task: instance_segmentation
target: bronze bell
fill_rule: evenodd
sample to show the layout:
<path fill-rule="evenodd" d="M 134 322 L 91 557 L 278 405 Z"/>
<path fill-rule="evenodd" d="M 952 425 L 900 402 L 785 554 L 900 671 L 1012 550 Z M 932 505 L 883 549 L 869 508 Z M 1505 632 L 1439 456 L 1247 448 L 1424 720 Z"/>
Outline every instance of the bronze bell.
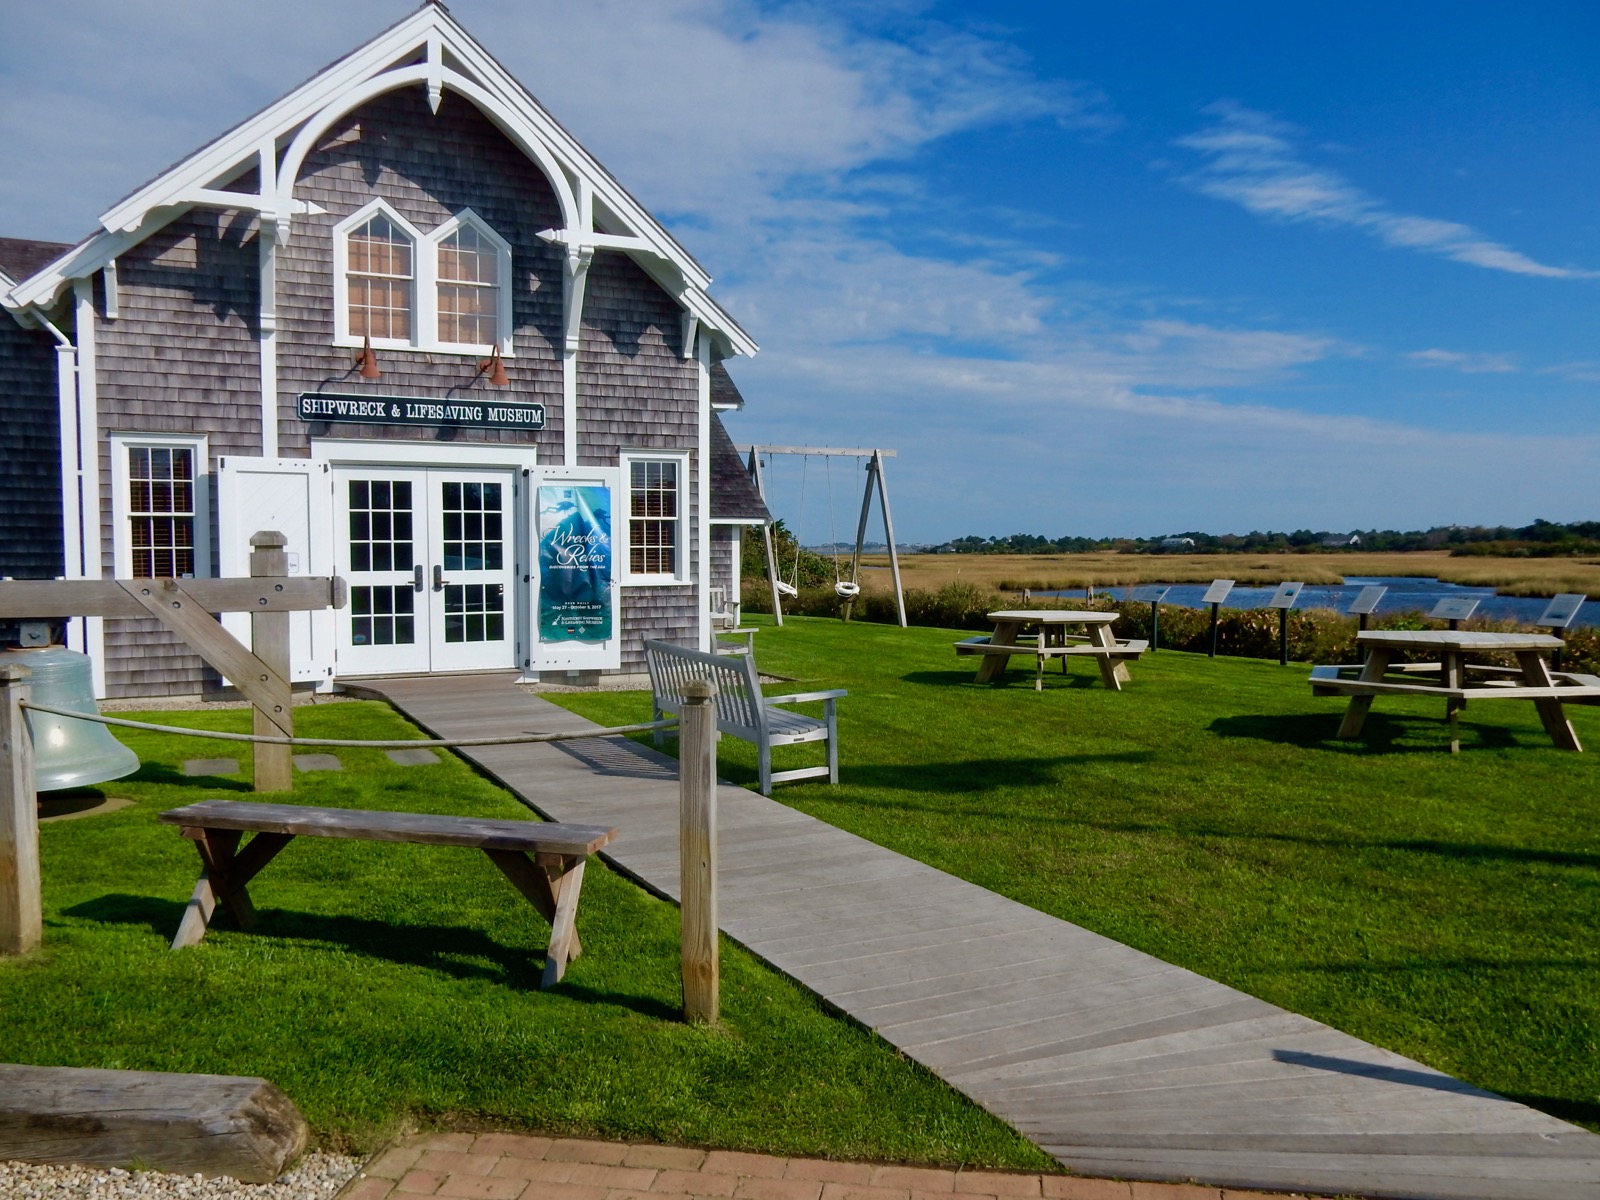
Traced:
<path fill-rule="evenodd" d="M 82 787 L 119 778 L 138 770 L 140 763 L 135 753 L 118 741 L 104 725 L 29 710 L 25 714 L 33 739 L 36 792 Z M 31 671 L 27 682 L 30 702 L 98 716 L 93 690 L 92 663 L 89 656 L 54 645 L 37 648 L 0 650 L 0 662 L 22 665 Z"/>

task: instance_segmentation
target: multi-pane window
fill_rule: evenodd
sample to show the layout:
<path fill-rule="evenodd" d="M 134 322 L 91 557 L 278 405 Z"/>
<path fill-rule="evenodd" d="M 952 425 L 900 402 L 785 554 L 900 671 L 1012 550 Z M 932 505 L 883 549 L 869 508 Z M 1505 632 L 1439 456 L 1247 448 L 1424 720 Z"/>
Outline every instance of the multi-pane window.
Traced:
<path fill-rule="evenodd" d="M 444 482 L 442 489 L 443 551 L 443 569 L 447 571 L 464 570 L 501 570 L 503 565 L 503 529 L 502 486 L 498 483 L 463 482 Z"/>
<path fill-rule="evenodd" d="M 190 447 L 129 446 L 128 451 L 128 511 L 132 576 L 141 578 L 188 577 L 196 573 L 196 452 Z"/>
<path fill-rule="evenodd" d="M 352 643 L 357 646 L 380 645 L 407 645 L 415 643 L 414 589 L 409 585 L 394 586 L 358 586 L 350 588 L 350 606 L 352 626 Z"/>
<path fill-rule="evenodd" d="M 504 584 L 468 584 L 463 585 L 445 585 L 444 590 L 445 638 L 446 643 L 504 641 Z"/>
<path fill-rule="evenodd" d="M 438 337 L 441 342 L 486 346 L 499 342 L 498 316 L 500 306 L 499 249 L 473 225 L 463 224 L 437 244 L 437 303 Z"/>
<path fill-rule="evenodd" d="M 351 336 L 408 340 L 412 338 L 412 317 L 414 269 L 414 248 L 410 238 L 387 216 L 379 212 L 347 234 L 346 249 L 349 326 Z"/>
<path fill-rule="evenodd" d="M 351 569 L 355 571 L 412 571 L 415 559 L 412 485 L 409 481 L 371 480 L 351 480 L 349 484 L 349 538 Z"/>
<path fill-rule="evenodd" d="M 680 470 L 677 461 L 632 461 L 630 465 L 630 500 L 629 533 L 630 574 L 677 576 L 680 515 Z"/>

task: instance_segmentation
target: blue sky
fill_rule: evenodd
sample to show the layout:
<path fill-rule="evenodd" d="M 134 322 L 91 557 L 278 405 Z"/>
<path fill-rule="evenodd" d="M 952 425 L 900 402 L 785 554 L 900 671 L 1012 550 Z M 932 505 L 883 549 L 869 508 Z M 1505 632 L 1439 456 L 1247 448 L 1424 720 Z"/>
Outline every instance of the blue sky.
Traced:
<path fill-rule="evenodd" d="M 1134 534 L 1592 519 L 1597 515 L 1600 256 L 1600 82 L 1592 63 L 1600 16 L 1594 5 L 1050 3 L 756 3 L 743 0 L 458 0 L 450 9 L 683 240 L 718 278 L 713 290 L 764 346 L 757 359 L 729 364 L 750 405 L 727 422 L 736 440 L 897 447 L 889 478 L 900 538 L 931 541 L 963 533 Z M 9 100 L 0 109 L 0 234 L 74 240 L 120 195 L 410 9 L 370 0 L 223 5 L 186 0 L 9 5 L 0 55 Z M 813 460 L 801 536 L 827 539 L 826 476 Z M 781 461 L 773 475 L 775 508 L 797 518 L 800 465 Z M 852 463 L 832 468 L 837 528 L 851 525 Z"/>

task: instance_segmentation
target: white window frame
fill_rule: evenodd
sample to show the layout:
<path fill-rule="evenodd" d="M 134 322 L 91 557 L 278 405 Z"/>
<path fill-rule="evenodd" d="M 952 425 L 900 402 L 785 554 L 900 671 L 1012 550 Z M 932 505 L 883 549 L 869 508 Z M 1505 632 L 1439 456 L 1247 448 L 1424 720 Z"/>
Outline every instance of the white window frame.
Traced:
<path fill-rule="evenodd" d="M 631 450 L 619 454 L 621 473 L 620 491 L 627 507 L 623 515 L 626 536 L 620 550 L 621 580 L 622 586 L 684 586 L 692 581 L 689 558 L 693 492 L 691 488 L 689 470 L 690 456 L 687 451 Z M 671 462 L 677 466 L 679 507 L 675 553 L 677 569 L 674 573 L 636 573 L 631 570 L 632 492 L 632 465 L 647 462 Z"/>
<path fill-rule="evenodd" d="M 438 267 L 438 249 L 442 242 L 463 227 L 469 227 L 485 238 L 494 249 L 497 257 L 497 304 L 496 321 L 498 336 L 498 346 L 503 357 L 511 357 L 512 297 L 512 249 L 510 244 L 470 208 L 462 210 L 427 236 L 430 281 L 428 307 L 430 324 L 435 340 L 435 348 L 487 355 L 497 343 L 446 343 L 439 336 L 438 289 L 440 282 Z"/>
<path fill-rule="evenodd" d="M 348 279 L 349 268 L 348 235 L 379 213 L 386 217 L 412 241 L 413 254 L 411 339 L 371 338 L 373 349 L 409 350 L 466 356 L 487 354 L 496 347 L 491 343 L 474 344 L 445 342 L 439 338 L 438 299 L 438 247 L 441 242 L 465 225 L 484 236 L 497 252 L 498 303 L 497 307 L 498 347 L 503 358 L 513 358 L 512 320 L 513 260 L 511 244 L 470 208 L 463 209 L 431 232 L 425 234 L 384 200 L 378 197 L 333 226 L 333 264 L 334 346 L 360 348 L 366 339 L 351 332 Z"/>
<path fill-rule="evenodd" d="M 113 565 L 115 578 L 132 578 L 131 498 L 128 453 L 132 448 L 187 449 L 193 451 L 195 468 L 194 483 L 194 578 L 208 578 L 214 574 L 211 541 L 211 478 L 207 436 L 203 435 L 129 432 L 113 432 L 108 435 L 111 464 L 113 525 Z"/>
<path fill-rule="evenodd" d="M 412 272 L 411 339 L 371 338 L 374 349 L 418 349 L 418 337 L 425 324 L 421 298 L 427 293 L 424 282 L 425 236 L 383 199 L 375 199 L 335 225 L 333 231 L 334 319 L 334 345 L 360 347 L 366 339 L 364 335 L 358 337 L 351 333 L 348 280 L 349 266 L 348 237 L 353 230 L 367 223 L 373 216 L 381 214 L 398 227 L 412 242 Z"/>

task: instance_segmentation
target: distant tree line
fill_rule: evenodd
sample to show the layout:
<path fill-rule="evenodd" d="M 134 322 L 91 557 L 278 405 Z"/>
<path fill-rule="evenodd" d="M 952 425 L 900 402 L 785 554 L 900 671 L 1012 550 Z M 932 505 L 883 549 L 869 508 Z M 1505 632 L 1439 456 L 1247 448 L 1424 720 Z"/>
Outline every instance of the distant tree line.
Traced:
<path fill-rule="evenodd" d="M 1050 554 L 1110 551 L 1130 553 L 1329 552 L 1411 551 L 1449 549 L 1454 555 L 1502 555 L 1536 557 L 1558 557 L 1600 554 L 1600 520 L 1562 524 L 1538 519 L 1528 526 L 1437 526 L 1424 531 L 1360 530 L 1337 532 L 1302 529 L 1289 532 L 1255 531 L 1242 535 L 1189 531 L 1144 538 L 1094 538 L 1078 536 L 1051 537 L 1019 533 L 1001 537 L 963 536 L 929 548 L 933 552 L 991 554 Z"/>

